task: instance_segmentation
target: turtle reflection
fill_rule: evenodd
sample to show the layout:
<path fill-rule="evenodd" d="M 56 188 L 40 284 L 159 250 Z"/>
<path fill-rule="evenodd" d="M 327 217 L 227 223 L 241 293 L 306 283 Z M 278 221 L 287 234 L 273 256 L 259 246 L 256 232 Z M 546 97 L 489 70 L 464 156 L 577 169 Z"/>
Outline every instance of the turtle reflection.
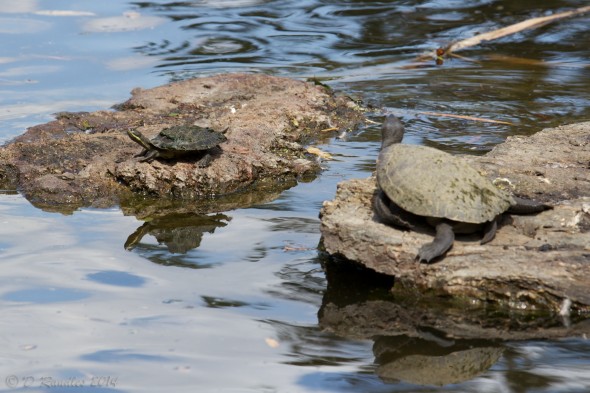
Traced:
<path fill-rule="evenodd" d="M 413 296 L 411 292 L 390 291 L 396 281 L 390 276 L 386 276 L 341 259 L 331 257 L 323 262 L 328 283 L 318 315 L 319 327 L 340 337 L 374 340 L 373 351 L 376 375 L 385 383 L 403 382 L 418 385 L 444 386 L 470 380 L 484 373 L 498 361 L 504 352 L 503 341 L 521 336 L 522 330 L 511 331 L 501 328 L 501 320 L 493 319 L 494 313 L 475 311 L 465 313 L 465 308 L 439 298 L 435 300 L 423 295 Z M 516 319 L 512 313 L 510 322 L 514 324 Z"/>
<path fill-rule="evenodd" d="M 223 214 L 206 215 L 196 214 L 172 214 L 160 217 L 147 221 L 128 237 L 124 245 L 125 250 L 132 250 L 140 245 L 142 238 L 147 234 L 154 236 L 157 240 L 159 244 L 165 244 L 169 252 L 173 253 L 182 254 L 199 247 L 204 233 L 213 233 L 217 227 L 225 227 L 231 218 Z"/>
<path fill-rule="evenodd" d="M 375 339 L 373 350 L 378 366 L 376 373 L 385 383 L 401 381 L 414 384 L 443 386 L 473 379 L 484 372 L 497 362 L 503 353 L 504 348 L 489 341 L 477 340 L 449 340 L 433 337 L 418 338 L 401 335 L 399 336 L 382 336 Z"/>

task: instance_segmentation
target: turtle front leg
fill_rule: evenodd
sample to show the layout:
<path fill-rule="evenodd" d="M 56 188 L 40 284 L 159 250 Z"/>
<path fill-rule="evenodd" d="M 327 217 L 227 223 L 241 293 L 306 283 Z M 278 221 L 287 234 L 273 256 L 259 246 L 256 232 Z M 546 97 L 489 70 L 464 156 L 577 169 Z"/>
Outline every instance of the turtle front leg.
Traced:
<path fill-rule="evenodd" d="M 428 264 L 432 260 L 444 254 L 453 245 L 454 239 L 454 232 L 451 226 L 448 223 L 442 222 L 436 225 L 436 234 L 433 241 L 422 246 L 419 250 L 417 257 L 420 262 L 424 261 Z"/>
<path fill-rule="evenodd" d="M 142 162 L 146 162 L 149 163 L 159 156 L 159 151 L 155 149 L 151 149 L 153 150 L 147 150 L 143 155 L 145 156 L 138 161 Z"/>
<path fill-rule="evenodd" d="M 212 161 L 213 158 L 211 154 L 209 153 L 205 153 L 197 162 L 197 166 L 200 168 L 204 168 L 208 166 L 209 166 Z"/>
<path fill-rule="evenodd" d="M 133 156 L 134 158 L 146 156 L 144 155 L 149 151 L 146 149 L 142 149 L 139 153 Z"/>

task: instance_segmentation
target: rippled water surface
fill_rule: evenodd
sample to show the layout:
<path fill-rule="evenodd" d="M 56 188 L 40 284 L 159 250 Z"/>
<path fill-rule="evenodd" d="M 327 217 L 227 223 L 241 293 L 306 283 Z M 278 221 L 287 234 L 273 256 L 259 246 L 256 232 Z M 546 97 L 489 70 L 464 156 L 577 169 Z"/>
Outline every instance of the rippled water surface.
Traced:
<path fill-rule="evenodd" d="M 148 225 L 115 209 L 83 209 L 66 216 L 37 209 L 16 193 L 0 194 L 0 340 L 4 352 L 0 360 L 0 390 L 9 391 L 128 392 L 434 392 L 584 392 L 590 390 L 590 343 L 584 339 L 505 343 L 497 361 L 488 369 L 466 381 L 439 387 L 383 380 L 377 376 L 373 340 L 350 340 L 319 330 L 317 315 L 327 285 L 317 249 L 320 236 L 318 212 L 323 200 L 331 199 L 340 180 L 366 176 L 373 170 L 378 144 L 378 128 L 372 125 L 342 139 L 327 140 L 320 147 L 335 156 L 318 178 L 285 191 L 274 201 L 217 215 L 174 218 L 184 224 L 182 234 Z M 5 143 L 29 126 L 51 120 L 53 112 L 105 109 L 126 99 L 134 86 L 149 87 L 187 78 L 232 71 L 269 73 L 299 78 L 314 77 L 367 103 L 399 114 L 408 126 L 407 142 L 432 145 L 450 152 L 483 153 L 512 134 L 530 134 L 542 128 L 590 119 L 590 14 L 570 19 L 461 51 L 462 58 L 447 59 L 443 65 L 414 62 L 419 54 L 470 36 L 529 18 L 587 5 L 587 1 L 515 1 L 295 1 L 225 0 L 130 2 L 115 0 L 88 2 L 60 0 L 0 0 L 0 36 L 4 43 L 0 63 L 0 140 Z M 429 115 L 424 112 L 472 116 L 513 123 L 508 125 Z"/>

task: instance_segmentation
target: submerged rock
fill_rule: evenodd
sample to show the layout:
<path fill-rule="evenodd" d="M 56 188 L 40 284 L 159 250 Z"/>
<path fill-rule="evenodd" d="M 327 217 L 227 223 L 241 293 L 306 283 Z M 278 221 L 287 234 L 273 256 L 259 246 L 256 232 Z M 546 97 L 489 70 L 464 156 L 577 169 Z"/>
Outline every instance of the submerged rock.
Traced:
<path fill-rule="evenodd" d="M 324 87 L 301 81 L 264 75 L 242 74 L 226 74 L 210 77 L 193 79 L 145 90 L 135 88 L 130 99 L 117 107 L 115 111 L 99 111 L 91 113 L 58 113 L 55 121 L 33 127 L 0 149 L 0 182 L 5 189 L 17 189 L 34 204 L 44 208 L 67 211 L 83 206 L 105 207 L 130 199 L 136 194 L 165 198 L 199 199 L 216 195 L 230 194 L 257 185 L 266 186 L 271 183 L 280 188 L 307 174 L 314 174 L 319 168 L 317 161 L 308 155 L 302 145 L 319 138 L 323 129 L 354 128 L 363 118 L 362 113 L 350 99 L 336 96 Z M 134 127 L 151 139 L 164 128 L 187 124 L 224 131 L 228 140 L 220 145 L 221 151 L 205 169 L 189 156 L 178 159 L 143 162 L 134 157 L 142 149 L 128 137 L 126 131 Z"/>
<path fill-rule="evenodd" d="M 516 195 L 552 204 L 554 209 L 530 216 L 504 215 L 494 241 L 480 246 L 477 236 L 458 236 L 453 247 L 442 261 L 432 264 L 419 264 L 415 259 L 418 247 L 432 239 L 433 229 L 426 227 L 413 231 L 400 230 L 383 224 L 377 220 L 371 207 L 371 199 L 376 191 L 375 178 L 356 179 L 340 183 L 334 200 L 325 202 L 321 212 L 321 229 L 324 247 L 328 253 L 345 257 L 377 272 L 396 277 L 393 292 L 421 296 L 426 293 L 430 295 L 449 296 L 480 304 L 495 303 L 515 308 L 560 310 L 565 301 L 571 302 L 571 310 L 590 311 L 590 222 L 590 122 L 541 131 L 530 137 L 510 138 L 483 157 L 469 157 L 470 163 L 484 174 L 504 186 L 510 187 Z"/>

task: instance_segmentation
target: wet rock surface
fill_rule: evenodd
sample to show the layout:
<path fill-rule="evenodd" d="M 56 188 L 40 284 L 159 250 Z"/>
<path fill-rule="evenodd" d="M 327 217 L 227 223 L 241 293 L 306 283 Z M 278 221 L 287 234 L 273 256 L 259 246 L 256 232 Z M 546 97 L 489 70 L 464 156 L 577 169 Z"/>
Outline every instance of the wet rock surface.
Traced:
<path fill-rule="evenodd" d="M 36 206 L 61 211 L 70 211 L 82 206 L 104 207 L 119 204 L 140 195 L 171 199 L 195 200 L 220 195 L 227 195 L 255 187 L 282 188 L 292 186 L 302 176 L 315 174 L 319 168 L 317 161 L 305 152 L 304 146 L 326 135 L 322 130 L 354 128 L 364 117 L 352 100 L 335 95 L 324 87 L 301 81 L 264 75 L 242 74 L 226 74 L 217 76 L 188 80 L 150 89 L 135 89 L 129 100 L 117 106 L 116 110 L 87 113 L 59 113 L 55 121 L 33 127 L 0 149 L 0 183 L 4 189 L 17 189 Z M 209 166 L 201 169 L 190 156 L 175 160 L 154 160 L 151 164 L 134 157 L 142 149 L 127 136 L 126 129 L 135 128 L 151 139 L 163 128 L 186 124 L 208 127 L 225 132 L 228 141 L 223 143 Z M 211 211 L 220 210 L 208 204 Z"/>
<path fill-rule="evenodd" d="M 515 137 L 498 146 L 485 156 L 467 158 L 472 165 L 502 186 L 509 187 L 517 195 L 552 204 L 555 208 L 535 215 L 520 216 L 505 214 L 500 223 L 496 238 L 490 243 L 480 246 L 478 236 L 458 236 L 453 247 L 442 260 L 432 264 L 418 264 L 415 259 L 418 248 L 432 239 L 433 230 L 425 226 L 414 232 L 396 229 L 381 223 L 374 216 L 371 206 L 371 199 L 376 189 L 375 178 L 349 180 L 339 184 L 335 199 L 324 203 L 321 214 L 321 229 L 324 247 L 328 253 L 356 262 L 374 271 L 395 277 L 392 292 L 418 298 L 422 296 L 449 297 L 478 305 L 497 304 L 510 308 L 559 310 L 571 300 L 571 310 L 586 312 L 590 310 L 590 227 L 590 123 L 582 123 L 542 131 L 530 137 Z"/>
<path fill-rule="evenodd" d="M 417 294 L 403 289 L 391 291 L 391 286 L 396 284 L 396 278 L 365 269 L 353 262 L 335 259 L 323 264 L 329 282 L 318 315 L 319 325 L 324 329 L 340 336 L 358 339 L 419 341 L 426 354 L 440 356 L 440 351 L 454 352 L 478 346 L 472 340 L 481 340 L 480 345 L 488 346 L 494 342 L 570 337 L 574 336 L 585 337 L 590 333 L 590 321 L 585 313 L 573 313 L 561 316 L 558 310 L 530 307 L 508 307 L 500 303 L 476 301 L 472 298 L 455 296 L 440 296 L 436 293 L 427 291 Z"/>

